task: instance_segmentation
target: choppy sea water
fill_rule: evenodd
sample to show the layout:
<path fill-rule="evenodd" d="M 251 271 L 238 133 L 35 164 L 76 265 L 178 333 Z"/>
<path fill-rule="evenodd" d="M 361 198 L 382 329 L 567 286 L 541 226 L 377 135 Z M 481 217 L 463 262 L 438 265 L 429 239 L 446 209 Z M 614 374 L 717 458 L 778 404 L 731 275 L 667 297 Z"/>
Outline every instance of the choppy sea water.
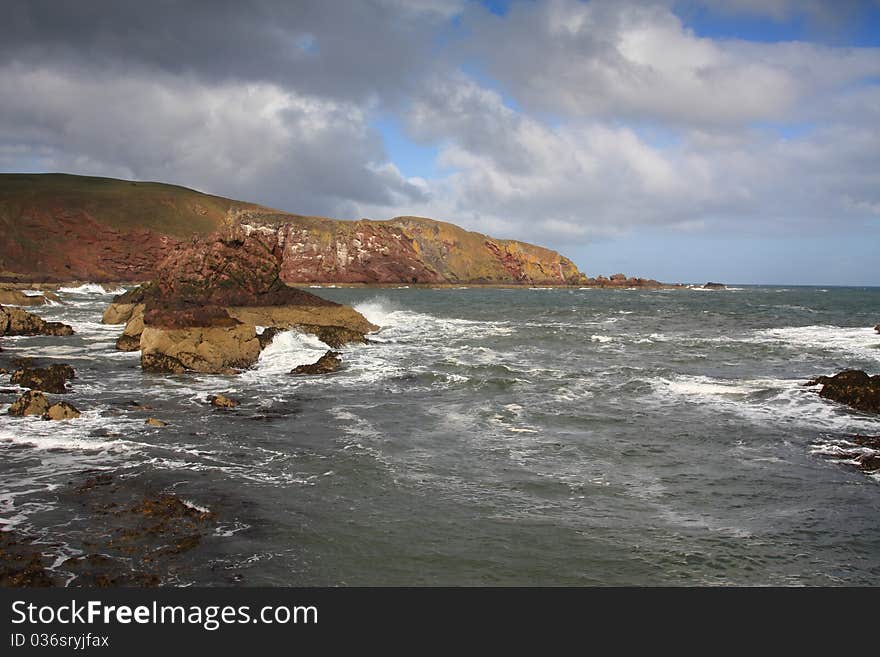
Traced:
<path fill-rule="evenodd" d="M 254 369 L 239 376 L 157 376 L 140 373 L 137 353 L 116 352 L 112 344 L 122 328 L 99 323 L 110 295 L 93 286 L 62 290 L 63 304 L 37 308 L 35 313 L 74 325 L 75 337 L 3 338 L 3 362 L 23 356 L 74 365 L 78 376 L 65 398 L 84 412 L 81 418 L 60 423 L 4 415 L 15 395 L 0 397 L 0 522 L 44 539 L 58 561 L 82 552 L 79 519 L 59 491 L 84 472 L 97 470 L 144 482 L 218 513 L 219 526 L 164 579 L 170 585 L 379 585 L 880 584 L 880 480 L 825 455 L 850 433 L 880 435 L 880 419 L 824 400 L 802 382 L 850 367 L 880 374 L 880 337 L 870 328 L 880 320 L 880 288 L 745 287 L 723 291 L 556 289 L 325 289 L 317 293 L 354 306 L 381 328 L 369 344 L 344 348 L 342 372 L 324 377 L 291 377 L 289 369 L 315 360 L 327 349 L 317 339 L 291 332 L 279 335 Z M 216 411 L 204 402 L 207 395 L 222 392 L 243 402 L 233 411 Z M 143 424 L 148 415 L 171 423 L 162 429 Z M 130 409 L 129 401 L 154 407 L 148 413 Z"/>

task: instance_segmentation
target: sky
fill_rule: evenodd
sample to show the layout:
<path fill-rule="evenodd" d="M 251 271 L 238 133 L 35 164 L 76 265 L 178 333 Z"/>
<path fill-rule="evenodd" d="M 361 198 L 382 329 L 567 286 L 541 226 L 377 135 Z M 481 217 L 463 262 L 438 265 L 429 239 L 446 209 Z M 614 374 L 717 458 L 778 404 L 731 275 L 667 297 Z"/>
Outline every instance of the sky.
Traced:
<path fill-rule="evenodd" d="M 61 172 L 167 182 L 297 213 L 352 219 L 418 215 L 443 220 L 501 238 L 519 239 L 558 249 L 589 275 L 623 273 L 667 281 L 880 286 L 880 0 L 484 0 L 256 0 L 250 1 L 6 0 L 0 38 L 0 172 Z"/>

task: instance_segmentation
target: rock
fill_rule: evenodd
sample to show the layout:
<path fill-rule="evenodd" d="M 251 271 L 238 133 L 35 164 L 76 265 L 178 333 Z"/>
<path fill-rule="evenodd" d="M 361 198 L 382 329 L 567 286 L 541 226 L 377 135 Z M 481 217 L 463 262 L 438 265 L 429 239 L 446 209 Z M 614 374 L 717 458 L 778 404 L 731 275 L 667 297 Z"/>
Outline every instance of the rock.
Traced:
<path fill-rule="evenodd" d="M 878 325 L 875 325 L 874 330 L 878 333 L 880 333 L 880 324 L 876 324 Z"/>
<path fill-rule="evenodd" d="M 125 295 L 119 295 L 105 310 L 102 317 L 102 323 L 107 324 L 124 324 L 128 322 L 132 316 L 139 313 L 142 314 L 144 304 L 140 303 L 126 303 L 116 301 L 121 297 L 125 298 Z"/>
<path fill-rule="evenodd" d="M 714 282 L 708 282 L 701 286 L 705 289 L 721 290 L 726 289 L 726 285 L 720 283 Z"/>
<path fill-rule="evenodd" d="M 56 394 L 61 394 L 69 392 L 66 386 L 68 380 L 75 378 L 75 370 L 68 364 L 56 364 L 46 368 L 24 368 L 16 370 L 11 377 L 10 382 L 19 386 Z"/>
<path fill-rule="evenodd" d="M 58 402 L 48 407 L 47 411 L 43 416 L 43 420 L 61 420 L 74 419 L 80 417 L 81 413 L 73 406 L 66 402 Z"/>
<path fill-rule="evenodd" d="M 298 366 L 291 371 L 291 374 L 300 375 L 315 375 L 331 373 L 337 371 L 341 365 L 340 353 L 328 350 L 319 360 L 312 364 Z"/>
<path fill-rule="evenodd" d="M 860 370 L 846 370 L 830 377 L 821 376 L 805 385 L 815 385 L 819 384 L 823 386 L 819 393 L 821 397 L 847 405 L 864 412 L 880 413 L 880 375 L 871 376 Z"/>
<path fill-rule="evenodd" d="M 49 403 L 44 394 L 38 391 L 30 390 L 19 397 L 10 407 L 8 411 L 10 415 L 23 417 L 26 416 L 42 416 L 48 411 Z"/>
<path fill-rule="evenodd" d="M 117 350 L 129 352 L 140 350 L 140 335 L 135 336 L 131 336 L 123 334 L 115 341 L 115 347 Z"/>
<path fill-rule="evenodd" d="M 286 285 L 280 281 L 280 246 L 275 235 L 250 230 L 239 224 L 230 224 L 224 231 L 205 239 L 194 239 L 189 245 L 179 247 L 163 262 L 153 282 L 116 298 L 116 318 L 127 316 L 122 305 L 132 305 L 126 328 L 117 346 L 131 349 L 138 334 L 142 368 L 146 371 L 165 373 L 199 372 L 206 373 L 230 373 L 254 365 L 261 350 L 279 330 L 297 327 L 324 337 L 333 345 L 364 340 L 364 334 L 378 328 L 353 309 Z M 263 331 L 262 341 L 256 334 L 256 326 L 270 327 L 273 331 Z M 136 308 L 142 303 L 142 314 Z"/>
<path fill-rule="evenodd" d="M 165 422 L 156 418 L 150 417 L 145 422 L 147 425 L 155 427 L 165 427 L 168 423 Z"/>
<path fill-rule="evenodd" d="M 166 329 L 146 326 L 141 337 L 141 364 L 144 371 L 163 373 L 181 373 L 188 371 L 207 373 L 224 373 L 252 366 L 261 352 L 254 325 L 236 324 L 231 326 Z"/>
<path fill-rule="evenodd" d="M 8 288 L 0 288 L 0 304 L 4 305 L 25 306 L 33 306 L 47 304 L 47 299 L 44 294 L 34 295 L 30 295 L 24 294 L 21 290 Z"/>
<path fill-rule="evenodd" d="M 59 322 L 47 322 L 37 315 L 15 308 L 0 306 L 0 336 L 13 336 L 48 335 L 55 336 L 68 336 L 73 334 L 73 329 L 69 326 Z"/>
<path fill-rule="evenodd" d="M 284 331 L 283 329 L 276 327 L 267 327 L 257 336 L 260 343 L 261 350 L 266 348 L 274 340 L 275 336 Z"/>
<path fill-rule="evenodd" d="M 221 394 L 209 396 L 207 400 L 213 407 L 220 408 L 233 408 L 238 406 L 239 402 L 233 399 L 227 397 Z"/>

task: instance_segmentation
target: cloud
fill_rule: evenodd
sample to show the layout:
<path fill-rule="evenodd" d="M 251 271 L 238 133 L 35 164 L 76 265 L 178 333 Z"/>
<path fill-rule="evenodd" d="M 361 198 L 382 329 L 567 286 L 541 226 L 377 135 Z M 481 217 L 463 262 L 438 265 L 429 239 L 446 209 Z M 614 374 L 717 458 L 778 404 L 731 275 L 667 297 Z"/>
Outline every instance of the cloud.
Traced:
<path fill-rule="evenodd" d="M 572 118 L 655 120 L 683 125 L 728 126 L 757 121 L 784 120 L 802 104 L 828 91 L 880 73 L 880 49 L 835 49 L 805 43 L 765 44 L 736 40 L 715 40 L 695 35 L 670 8 L 662 3 L 554 0 L 543 3 L 515 4 L 504 18 L 482 11 L 469 12 L 466 24 L 480 37 L 469 45 L 505 90 L 530 111 Z"/>
<path fill-rule="evenodd" d="M 0 68 L 0 86 L 12 92 L 0 104 L 0 140 L 5 146 L 1 156 L 8 161 L 28 150 L 43 169 L 174 182 L 213 192 L 303 212 L 333 214 L 349 207 L 352 202 L 398 204 L 424 199 L 423 189 L 407 181 L 387 161 L 379 136 L 368 127 L 367 112 L 354 104 L 296 93 L 269 83 L 230 82 L 207 84 L 183 75 L 154 74 L 147 76 L 105 74 L 97 77 L 44 68 L 36 70 L 17 64 Z"/>

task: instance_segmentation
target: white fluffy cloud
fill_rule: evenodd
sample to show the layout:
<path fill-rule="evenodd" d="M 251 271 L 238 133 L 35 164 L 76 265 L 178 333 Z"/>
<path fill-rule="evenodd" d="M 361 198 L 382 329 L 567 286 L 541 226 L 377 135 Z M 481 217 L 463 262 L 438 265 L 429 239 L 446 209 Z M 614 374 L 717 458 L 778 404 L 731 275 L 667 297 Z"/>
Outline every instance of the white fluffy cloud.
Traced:
<path fill-rule="evenodd" d="M 340 213 L 352 203 L 404 204 L 423 197 L 421 189 L 405 180 L 386 160 L 381 138 L 368 126 L 368 109 L 354 104 L 298 94 L 269 83 L 224 83 L 206 84 L 192 78 L 165 74 L 144 76 L 104 74 L 97 77 L 48 68 L 33 69 L 15 63 L 0 69 L 0 87 L 15 90 L 0 103 L 0 160 L 9 169 L 26 151 L 40 169 L 177 182 L 213 192 L 305 212 Z"/>

